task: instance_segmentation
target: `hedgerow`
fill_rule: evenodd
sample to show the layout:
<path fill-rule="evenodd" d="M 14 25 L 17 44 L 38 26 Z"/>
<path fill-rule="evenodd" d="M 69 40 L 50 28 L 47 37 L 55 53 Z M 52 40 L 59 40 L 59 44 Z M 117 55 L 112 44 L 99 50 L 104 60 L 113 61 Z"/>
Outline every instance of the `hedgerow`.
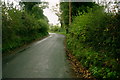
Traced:
<path fill-rule="evenodd" d="M 86 12 L 81 14 L 80 12 L 78 17 L 77 15 L 69 28 L 69 32 L 67 35 L 67 48 L 76 56 L 83 66 L 87 68 L 92 74 L 93 75 L 98 78 L 118 78 L 120 74 L 120 68 L 119 70 L 120 65 L 119 63 L 120 55 L 119 57 L 120 51 L 120 47 L 119 42 L 120 38 L 119 33 L 120 35 L 120 26 L 119 28 L 120 20 L 120 15 L 118 14 L 114 15 L 116 14 L 105 13 L 102 7 L 96 6 L 93 8 L 89 8 L 87 14 Z"/>
<path fill-rule="evenodd" d="M 41 38 L 47 35 L 48 35 L 48 23 L 45 17 L 41 11 L 41 9 L 39 9 L 41 13 L 38 13 L 42 15 L 42 17 L 36 18 L 37 14 L 35 17 L 35 10 L 34 13 L 30 14 L 27 11 L 23 10 L 19 10 L 15 8 L 12 7 L 14 6 L 8 7 L 10 6 L 3 5 L 2 14 L 2 33 L 3 31 L 2 36 L 3 34 L 2 41 L 3 45 L 2 50 L 3 53 L 7 52 L 19 47 L 36 39 Z M 39 8 L 38 6 L 37 8 Z M 39 12 L 38 10 L 37 12 Z"/>

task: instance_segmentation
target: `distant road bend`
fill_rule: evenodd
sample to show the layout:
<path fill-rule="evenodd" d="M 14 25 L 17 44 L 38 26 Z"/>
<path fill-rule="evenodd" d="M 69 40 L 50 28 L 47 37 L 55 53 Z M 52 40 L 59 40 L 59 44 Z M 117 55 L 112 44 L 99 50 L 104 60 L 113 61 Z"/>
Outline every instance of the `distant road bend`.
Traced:
<path fill-rule="evenodd" d="M 8 57 L 10 59 L 6 61 L 7 57 L 4 61 L 3 59 L 3 78 L 71 78 L 71 71 L 69 67 L 70 67 L 66 59 L 66 57 L 64 47 L 64 43 L 63 43 L 65 36 L 58 34 L 54 33 L 50 33 L 50 36 L 39 41 L 33 43 L 28 46 L 22 51 L 18 51 L 16 55 L 15 53 L 15 56 L 12 56 L 12 58 Z"/>

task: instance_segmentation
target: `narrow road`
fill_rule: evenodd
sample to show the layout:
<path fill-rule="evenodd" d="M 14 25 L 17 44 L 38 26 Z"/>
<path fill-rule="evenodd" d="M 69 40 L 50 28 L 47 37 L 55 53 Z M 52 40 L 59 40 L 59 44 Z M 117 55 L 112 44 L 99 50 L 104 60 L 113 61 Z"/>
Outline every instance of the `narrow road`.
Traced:
<path fill-rule="evenodd" d="M 64 44 L 63 42 L 65 37 L 63 35 L 52 33 L 50 33 L 50 36 L 44 39 L 33 43 L 28 46 L 22 50 L 17 52 L 17 54 L 9 58 L 10 59 L 6 61 L 6 60 L 7 59 L 3 60 L 3 78 L 71 78 L 71 72 L 70 67 L 66 59 L 65 51 L 64 48 Z"/>

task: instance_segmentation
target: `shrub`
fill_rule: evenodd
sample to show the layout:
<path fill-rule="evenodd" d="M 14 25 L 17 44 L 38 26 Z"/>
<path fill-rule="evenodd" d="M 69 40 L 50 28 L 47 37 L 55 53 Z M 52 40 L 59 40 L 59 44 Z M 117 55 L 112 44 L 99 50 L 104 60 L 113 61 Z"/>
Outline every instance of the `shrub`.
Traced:
<path fill-rule="evenodd" d="M 81 15 L 81 12 L 78 17 L 77 15 L 76 17 L 73 21 L 72 25 L 70 26 L 69 31 L 70 33 L 67 34 L 67 47 L 79 60 L 87 69 L 91 71 L 93 75 L 100 78 L 100 77 L 105 78 L 115 78 L 119 77 L 120 73 L 120 69 L 118 67 L 120 66 L 118 62 L 119 62 L 119 52 L 120 46 L 118 40 L 119 42 L 120 37 L 118 36 L 120 32 L 119 21 L 120 23 L 120 15 L 116 15 L 105 13 L 104 14 L 103 8 L 99 7 L 100 6 L 95 6 L 93 9 L 89 8 L 88 13 L 85 13 Z"/>
<path fill-rule="evenodd" d="M 38 38 L 42 38 L 44 36 L 48 35 L 48 24 L 46 20 L 42 19 L 35 18 L 33 15 L 29 14 L 25 11 L 18 10 L 14 8 L 12 8 L 10 9 L 4 6 L 2 10 L 2 23 L 3 39 L 2 37 L 3 43 L 2 52 L 4 53 L 14 49 L 32 41 Z"/>

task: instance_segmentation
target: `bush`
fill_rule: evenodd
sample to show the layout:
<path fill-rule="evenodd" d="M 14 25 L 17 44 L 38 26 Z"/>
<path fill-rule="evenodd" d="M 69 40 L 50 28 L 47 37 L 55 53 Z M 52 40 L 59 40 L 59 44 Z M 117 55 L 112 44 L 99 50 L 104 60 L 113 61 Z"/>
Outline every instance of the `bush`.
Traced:
<path fill-rule="evenodd" d="M 119 77 L 120 74 L 119 63 L 118 63 L 120 58 L 119 53 L 120 47 L 119 42 L 120 36 L 118 36 L 120 32 L 120 26 L 119 28 L 120 19 L 120 15 L 116 15 L 105 13 L 104 12 L 102 7 L 96 6 L 93 9 L 89 8 L 88 13 L 85 13 L 81 15 L 81 13 L 80 12 L 78 17 L 77 15 L 75 19 L 74 19 L 72 24 L 69 29 L 70 34 L 67 34 L 67 47 L 79 60 L 83 65 L 84 66 L 95 76 L 101 78 L 99 77 L 106 78 L 115 78 Z"/>
<path fill-rule="evenodd" d="M 55 26 L 57 25 L 53 26 L 50 26 L 50 31 L 53 32 L 65 32 L 65 29 L 59 26 Z"/>
<path fill-rule="evenodd" d="M 2 10 L 2 24 L 3 36 L 2 41 L 3 39 L 3 45 L 2 52 L 4 53 L 14 49 L 32 41 L 36 39 L 41 38 L 47 35 L 48 35 L 48 24 L 46 20 L 42 19 L 35 18 L 33 15 L 29 14 L 25 11 L 18 10 L 14 8 L 12 8 L 10 9 L 4 6 Z"/>

